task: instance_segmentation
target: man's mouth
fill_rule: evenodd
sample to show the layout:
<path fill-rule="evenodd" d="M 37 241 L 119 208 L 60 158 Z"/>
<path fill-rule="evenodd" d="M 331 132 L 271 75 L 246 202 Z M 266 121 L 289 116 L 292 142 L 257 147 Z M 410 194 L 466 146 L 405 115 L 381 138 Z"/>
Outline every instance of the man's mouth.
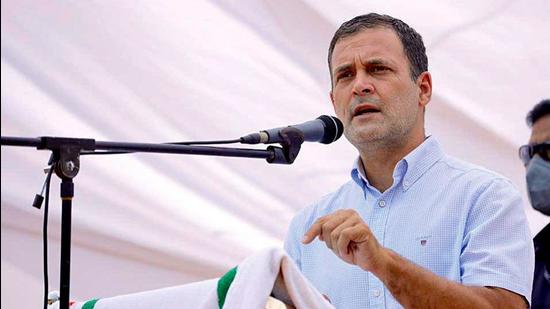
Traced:
<path fill-rule="evenodd" d="M 368 104 L 360 104 L 362 105 L 358 105 L 353 111 L 353 117 L 360 116 L 365 114 L 369 114 L 376 113 L 380 112 L 380 111 L 376 106 Z"/>

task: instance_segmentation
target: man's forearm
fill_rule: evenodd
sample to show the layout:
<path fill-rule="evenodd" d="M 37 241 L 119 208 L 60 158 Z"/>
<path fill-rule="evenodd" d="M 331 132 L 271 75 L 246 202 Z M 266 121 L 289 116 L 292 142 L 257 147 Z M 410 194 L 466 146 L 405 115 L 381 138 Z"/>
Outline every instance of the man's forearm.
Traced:
<path fill-rule="evenodd" d="M 371 272 L 381 280 L 399 303 L 408 308 L 526 308 L 527 303 L 524 297 L 503 288 L 496 287 L 466 286 L 443 278 L 407 260 L 396 253 L 380 245 L 366 224 L 355 210 L 343 209 L 317 219 L 304 235 L 303 244 L 309 244 L 317 237 L 340 258 L 347 263 L 357 265 L 363 270 Z"/>
<path fill-rule="evenodd" d="M 393 251 L 386 249 L 386 260 L 373 272 L 385 285 L 396 299 L 406 308 L 521 308 L 526 308 L 526 304 L 522 297 L 506 290 L 483 287 L 466 286 L 443 278 L 405 259 Z"/>

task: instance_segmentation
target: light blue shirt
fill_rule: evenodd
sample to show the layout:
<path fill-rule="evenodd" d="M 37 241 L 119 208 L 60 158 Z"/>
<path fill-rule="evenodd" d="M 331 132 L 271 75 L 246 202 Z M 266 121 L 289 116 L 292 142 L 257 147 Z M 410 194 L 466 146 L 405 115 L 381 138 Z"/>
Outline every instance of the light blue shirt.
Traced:
<path fill-rule="evenodd" d="M 534 266 L 534 250 L 520 195 L 511 182 L 500 175 L 445 155 L 434 137 L 429 137 L 396 165 L 393 174 L 394 184 L 383 193 L 371 186 L 358 170 L 359 158 L 351 172 L 352 179 L 333 193 L 299 212 L 291 222 L 285 245 L 287 251 L 304 274 L 320 292 L 327 295 L 336 308 L 401 308 L 401 306 L 375 275 L 341 260 L 317 238 L 309 246 L 301 243 L 302 236 L 318 218 L 340 209 L 354 209 L 368 225 L 380 244 L 440 276 L 467 285 L 501 287 L 519 294 L 530 300 Z"/>

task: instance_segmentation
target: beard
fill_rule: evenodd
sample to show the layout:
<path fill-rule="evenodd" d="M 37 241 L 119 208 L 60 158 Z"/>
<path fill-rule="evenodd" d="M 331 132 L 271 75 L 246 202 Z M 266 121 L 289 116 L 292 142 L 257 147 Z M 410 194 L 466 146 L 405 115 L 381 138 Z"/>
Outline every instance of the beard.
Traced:
<path fill-rule="evenodd" d="M 344 130 L 344 134 L 349 141 L 358 149 L 365 150 L 374 150 L 382 148 L 398 148 L 407 143 L 409 137 L 418 124 L 420 114 L 417 107 L 411 103 L 405 104 L 384 104 L 377 100 L 361 98 L 355 100 L 350 106 L 350 115 L 353 115 L 353 111 L 356 106 L 361 103 L 368 103 L 378 107 L 381 111 L 364 120 L 360 116 L 352 117 L 350 121 Z M 400 100 L 396 100 L 392 102 L 407 102 Z"/>

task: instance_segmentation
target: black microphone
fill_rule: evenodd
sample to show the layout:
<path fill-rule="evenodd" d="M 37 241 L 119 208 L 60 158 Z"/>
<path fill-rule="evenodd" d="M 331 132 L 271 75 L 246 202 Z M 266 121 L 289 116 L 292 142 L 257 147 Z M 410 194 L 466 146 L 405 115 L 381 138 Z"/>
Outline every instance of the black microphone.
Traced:
<path fill-rule="evenodd" d="M 304 135 L 304 141 L 317 142 L 328 144 L 333 142 L 340 138 L 343 132 L 343 125 L 341 121 L 335 117 L 331 116 L 323 115 L 316 119 L 297 125 L 288 126 L 299 130 Z M 257 144 L 262 143 L 267 144 L 284 142 L 280 134 L 281 130 L 288 127 L 280 127 L 272 129 L 260 131 L 259 133 L 253 133 L 240 138 L 240 143 L 247 144 Z"/>

